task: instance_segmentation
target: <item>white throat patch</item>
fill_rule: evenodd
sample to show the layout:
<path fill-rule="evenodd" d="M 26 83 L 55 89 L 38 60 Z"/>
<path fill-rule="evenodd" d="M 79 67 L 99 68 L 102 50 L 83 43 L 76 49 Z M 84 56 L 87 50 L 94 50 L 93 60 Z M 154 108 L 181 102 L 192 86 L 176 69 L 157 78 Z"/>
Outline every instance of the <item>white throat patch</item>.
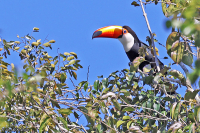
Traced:
<path fill-rule="evenodd" d="M 131 49 L 134 44 L 134 37 L 129 33 L 125 34 L 121 37 L 123 38 L 118 38 L 118 39 L 123 45 L 125 51 L 127 52 Z"/>

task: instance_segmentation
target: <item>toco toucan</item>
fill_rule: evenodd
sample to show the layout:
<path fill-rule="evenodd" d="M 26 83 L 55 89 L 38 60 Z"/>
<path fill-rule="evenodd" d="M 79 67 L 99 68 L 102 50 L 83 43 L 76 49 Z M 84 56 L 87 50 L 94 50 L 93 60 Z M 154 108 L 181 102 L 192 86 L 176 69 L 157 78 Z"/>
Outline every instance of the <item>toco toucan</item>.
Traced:
<path fill-rule="evenodd" d="M 92 39 L 95 38 L 103 37 L 106 38 L 115 38 L 119 40 L 122 44 L 127 55 L 131 63 L 135 58 L 140 56 L 139 53 L 140 46 L 141 47 L 147 47 L 145 57 L 145 61 L 144 61 L 139 65 L 139 69 L 143 71 L 143 67 L 150 64 L 151 65 L 151 69 L 152 68 L 158 69 L 156 67 L 155 58 L 153 54 L 152 55 L 151 50 L 148 45 L 147 45 L 139 40 L 137 36 L 133 30 L 128 26 L 108 26 L 96 30 L 93 34 Z M 161 70 L 162 69 L 164 68 L 164 64 L 159 60 L 159 65 Z"/>

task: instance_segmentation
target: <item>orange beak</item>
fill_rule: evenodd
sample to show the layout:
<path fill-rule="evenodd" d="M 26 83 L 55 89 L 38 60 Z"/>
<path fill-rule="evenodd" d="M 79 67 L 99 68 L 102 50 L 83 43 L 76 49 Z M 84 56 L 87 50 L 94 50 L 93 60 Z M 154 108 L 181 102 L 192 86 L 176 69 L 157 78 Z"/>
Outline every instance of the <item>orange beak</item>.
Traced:
<path fill-rule="evenodd" d="M 110 38 L 120 38 L 123 34 L 123 27 L 121 26 L 108 26 L 101 28 L 97 30 L 93 33 L 92 39 L 95 38 L 101 37 Z"/>

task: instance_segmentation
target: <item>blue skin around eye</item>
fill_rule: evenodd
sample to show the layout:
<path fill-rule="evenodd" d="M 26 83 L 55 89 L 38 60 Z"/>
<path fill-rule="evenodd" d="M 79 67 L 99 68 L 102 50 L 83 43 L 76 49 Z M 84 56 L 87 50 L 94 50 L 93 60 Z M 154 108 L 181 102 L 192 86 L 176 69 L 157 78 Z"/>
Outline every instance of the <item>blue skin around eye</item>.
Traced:
<path fill-rule="evenodd" d="M 126 30 L 124 30 L 124 33 L 126 33 Z"/>

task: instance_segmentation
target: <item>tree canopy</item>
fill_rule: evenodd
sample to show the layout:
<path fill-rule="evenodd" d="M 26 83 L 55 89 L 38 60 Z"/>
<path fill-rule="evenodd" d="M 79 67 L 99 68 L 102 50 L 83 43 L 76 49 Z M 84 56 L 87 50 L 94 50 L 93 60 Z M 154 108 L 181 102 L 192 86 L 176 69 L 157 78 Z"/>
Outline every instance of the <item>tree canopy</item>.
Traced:
<path fill-rule="evenodd" d="M 55 40 L 46 40 L 37 39 L 30 35 L 21 36 L 17 36 L 16 41 L 9 41 L 2 38 L 0 40 L 0 98 L 0 132 L 12 131 L 46 132 L 97 132 L 101 133 L 106 132 L 135 132 L 139 133 L 146 132 L 171 132 L 175 133 L 188 132 L 200 132 L 200 99 L 198 94 L 199 90 L 200 82 L 199 78 L 200 74 L 200 53 L 199 49 L 200 43 L 200 0 L 147 0 L 143 2 L 140 0 L 131 2 L 132 5 L 137 6 L 152 4 L 156 6 L 162 6 L 162 12 L 169 19 L 166 22 L 166 27 L 171 29 L 171 34 L 166 39 L 166 44 L 161 44 L 166 48 L 166 52 L 176 64 L 180 65 L 185 73 L 172 69 L 170 65 L 166 65 L 164 69 L 156 73 L 151 70 L 147 73 L 138 70 L 139 63 L 143 61 L 140 57 L 135 59 L 133 65 L 127 68 L 113 72 L 106 78 L 102 75 L 97 77 L 97 80 L 93 83 L 89 83 L 88 79 L 77 84 L 73 83 L 77 78 L 77 71 L 83 67 L 75 52 L 69 52 L 59 53 L 55 56 L 51 56 L 47 51 L 52 50 Z M 18 54 L 21 61 L 23 61 L 23 71 L 21 74 L 12 62 L 7 62 L 7 57 L 15 53 Z M 153 42 L 158 42 L 154 39 L 150 29 L 150 36 L 147 36 L 147 40 L 152 47 L 152 51 L 156 53 Z M 187 87 L 184 97 L 177 93 L 172 94 L 178 88 Z M 70 79 L 74 87 L 68 86 L 65 79 Z M 145 54 L 145 49 L 141 48 L 140 53 L 142 58 Z M 32 32 L 38 32 L 40 28 L 34 27 Z M 85 124 L 77 123 L 84 120 Z M 147 17 L 144 10 L 144 16 Z M 191 68 L 191 73 L 188 72 Z"/>

